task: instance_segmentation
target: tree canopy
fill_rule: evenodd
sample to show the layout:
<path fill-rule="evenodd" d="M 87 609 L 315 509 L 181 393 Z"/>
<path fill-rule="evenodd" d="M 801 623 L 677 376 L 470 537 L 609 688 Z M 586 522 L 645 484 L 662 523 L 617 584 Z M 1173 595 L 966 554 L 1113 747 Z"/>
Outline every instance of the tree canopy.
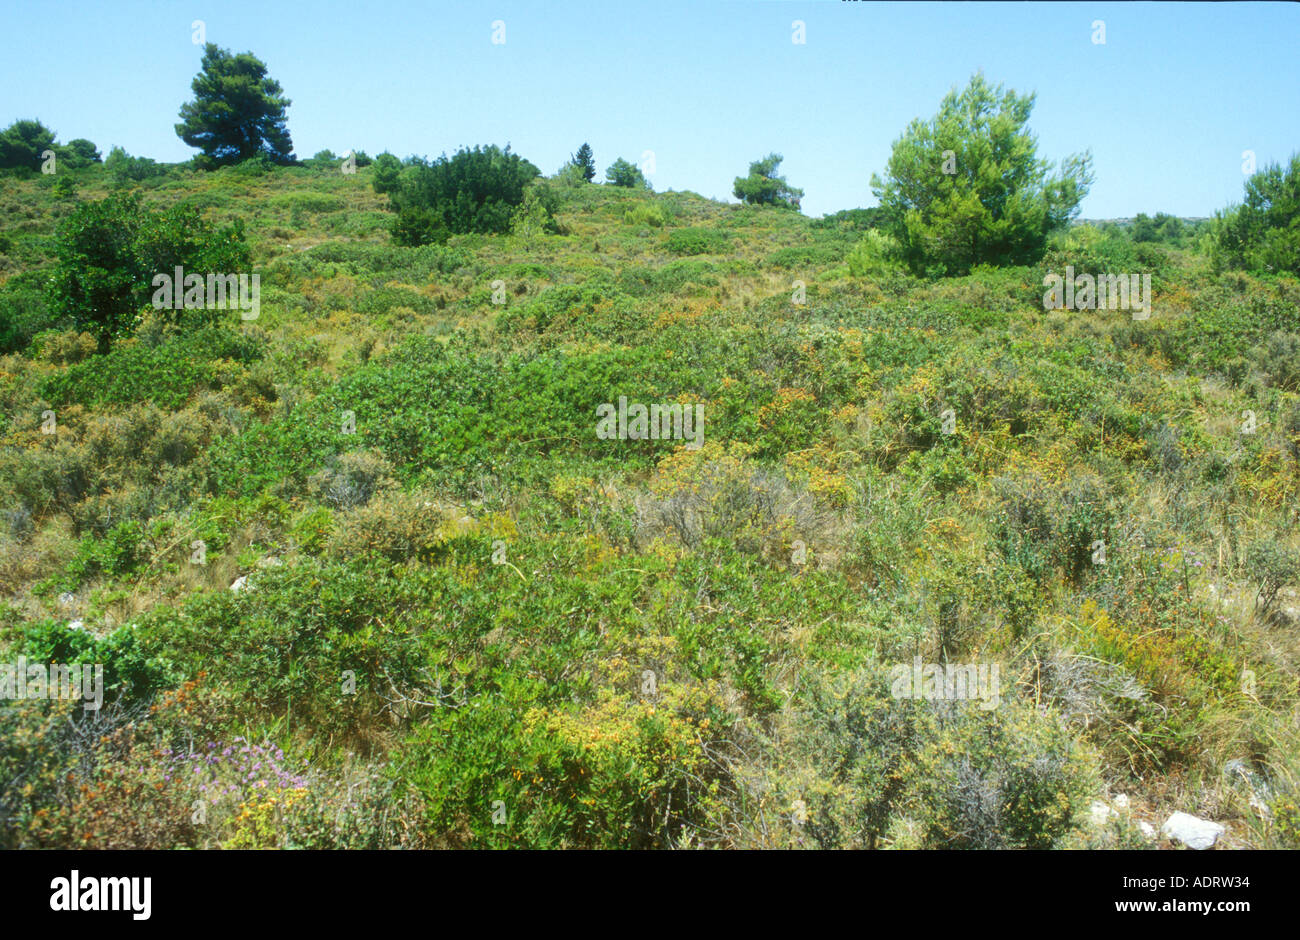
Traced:
<path fill-rule="evenodd" d="M 236 56 L 210 42 L 205 47 L 201 70 L 191 83 L 195 99 L 182 105 L 176 132 L 186 144 L 203 151 L 196 163 L 213 167 L 233 164 L 261 155 L 275 163 L 293 163 L 293 146 L 286 124 L 286 109 L 292 102 L 282 95 L 280 83 L 268 77 L 266 65 L 249 51 Z"/>
<path fill-rule="evenodd" d="M 593 152 L 588 143 L 584 142 L 571 159 L 571 164 L 579 168 L 586 182 L 592 182 L 596 174 L 596 169 Z"/>
<path fill-rule="evenodd" d="M 1069 223 L 1093 181 L 1090 153 L 1069 156 L 1055 174 L 1051 163 L 1038 159 L 1036 138 L 1026 127 L 1036 97 L 990 85 L 982 74 L 976 74 L 962 92 L 952 91 L 943 99 L 938 113 L 930 121 L 914 120 L 894 145 L 883 180 L 873 173 L 872 185 L 885 217 L 885 228 L 897 239 L 903 259 L 914 272 L 933 275 L 964 274 L 977 264 L 1014 265 L 1034 263 L 1045 253 L 1048 233 Z"/>
<path fill-rule="evenodd" d="M 783 158 L 780 154 L 773 153 L 751 163 L 747 177 L 737 177 L 734 182 L 733 195 L 745 203 L 798 209 L 803 190 L 792 186 L 776 172 Z"/>
<path fill-rule="evenodd" d="M 236 273 L 248 270 L 251 260 L 240 220 L 220 230 L 205 221 L 195 207 L 180 205 L 158 212 L 145 209 L 136 194 L 115 194 L 99 201 L 82 203 L 59 225 L 54 242 L 55 263 L 48 287 L 50 306 L 70 321 L 74 327 L 96 334 L 105 347 L 114 336 L 133 329 L 140 310 L 147 306 L 154 290 L 151 279 L 159 273 L 169 274 L 179 265 L 189 273 Z"/>
<path fill-rule="evenodd" d="M 627 188 L 650 189 L 651 185 L 646 179 L 639 167 L 622 158 L 618 158 L 606 171 L 606 181 L 612 185 Z"/>
<path fill-rule="evenodd" d="M 24 168 L 37 169 L 41 161 L 41 154 L 47 150 L 55 150 L 55 134 L 38 120 L 28 119 L 16 121 L 0 133 L 0 168 Z"/>
<path fill-rule="evenodd" d="M 1245 183 L 1245 196 L 1242 204 L 1216 215 L 1212 238 L 1212 256 L 1216 266 L 1251 270 L 1262 273 L 1277 272 L 1300 273 L 1300 154 L 1294 154 L 1286 166 L 1271 164 L 1252 175 Z"/>

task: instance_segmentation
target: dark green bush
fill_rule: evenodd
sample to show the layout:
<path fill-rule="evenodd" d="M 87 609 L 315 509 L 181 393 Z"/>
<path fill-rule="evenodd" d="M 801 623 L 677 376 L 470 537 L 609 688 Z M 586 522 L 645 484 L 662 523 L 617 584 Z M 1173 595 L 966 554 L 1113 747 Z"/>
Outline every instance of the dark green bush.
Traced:
<path fill-rule="evenodd" d="M 449 158 L 445 155 L 432 162 L 414 156 L 397 168 L 383 154 L 377 162 L 373 184 L 376 192 L 388 193 L 390 204 L 399 217 L 395 237 L 401 232 L 402 244 L 427 244 L 438 240 L 437 233 L 444 228 L 451 233 L 508 233 L 513 210 L 523 203 L 526 185 L 541 173 L 532 163 L 505 149 L 489 146 L 461 150 Z"/>
<path fill-rule="evenodd" d="M 160 273 L 171 277 L 176 266 L 182 266 L 188 274 L 232 274 L 249 271 L 251 260 L 240 219 L 223 229 L 214 229 L 193 207 L 177 206 L 157 213 L 143 208 L 138 196 L 114 195 L 99 201 L 80 204 L 60 225 L 55 240 L 56 264 L 50 280 L 49 301 L 52 309 L 71 319 L 73 327 L 97 334 L 103 348 L 113 338 L 133 329 L 139 312 L 149 306 L 156 290 L 152 279 Z M 175 320 L 205 320 L 232 315 L 227 311 L 176 311 L 169 308 L 162 315 Z"/>
<path fill-rule="evenodd" d="M 26 348 L 37 334 L 57 327 L 60 318 L 47 302 L 42 275 L 37 272 L 25 272 L 11 278 L 0 286 L 0 354 L 20 351 Z"/>

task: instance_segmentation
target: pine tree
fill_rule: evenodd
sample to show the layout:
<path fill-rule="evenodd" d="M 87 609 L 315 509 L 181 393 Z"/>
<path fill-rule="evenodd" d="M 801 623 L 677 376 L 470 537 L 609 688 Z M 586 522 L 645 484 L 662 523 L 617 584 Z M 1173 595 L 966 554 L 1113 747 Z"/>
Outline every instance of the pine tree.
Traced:
<path fill-rule="evenodd" d="M 192 83 L 195 100 L 185 103 L 180 110 L 181 122 L 174 127 L 184 142 L 203 151 L 201 162 L 213 166 L 231 165 L 262 154 L 275 163 L 293 162 L 292 143 L 286 125 L 285 109 L 292 103 L 283 96 L 280 84 L 268 77 L 266 65 L 250 53 L 235 55 L 210 43 L 205 48 L 201 70 Z"/>
<path fill-rule="evenodd" d="M 581 168 L 584 179 L 588 182 L 592 182 L 596 174 L 596 169 L 593 152 L 588 143 L 584 142 L 571 159 L 571 164 Z"/>

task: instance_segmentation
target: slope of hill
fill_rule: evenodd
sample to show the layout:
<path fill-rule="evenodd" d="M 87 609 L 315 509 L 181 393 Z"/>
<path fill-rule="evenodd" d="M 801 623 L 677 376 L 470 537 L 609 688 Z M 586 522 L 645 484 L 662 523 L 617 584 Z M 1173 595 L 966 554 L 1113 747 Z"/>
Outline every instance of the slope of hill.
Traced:
<path fill-rule="evenodd" d="M 1046 272 L 1108 269 L 1092 241 L 1060 240 L 1041 264 L 928 282 L 897 273 L 855 279 L 845 260 L 862 233 L 790 212 L 592 185 L 558 189 L 560 235 L 452 237 L 444 246 L 394 247 L 368 174 L 302 168 L 171 173 L 143 185 L 146 205 L 194 204 L 216 222 L 244 219 L 262 286 L 258 319 L 179 333 L 150 318 L 106 353 L 73 332 L 48 332 L 0 362 L 0 659 L 104 664 L 105 707 L 27 700 L 0 711 L 1 843 L 11 846 L 246 846 L 991 847 L 1140 846 L 1174 809 L 1223 822 L 1229 846 L 1295 846 L 1300 616 L 1290 569 L 1300 486 L 1300 284 L 1209 273 L 1189 251 L 1139 245 L 1154 291 L 1150 320 L 1114 310 L 1043 310 Z M 88 172 L 74 193 L 43 178 L 0 181 L 0 291 L 37 290 L 52 259 L 51 235 L 74 201 L 108 193 L 109 177 Z M 599 433 L 599 408 L 620 403 L 700 408 L 703 439 L 612 439 Z M 937 671 L 973 666 L 945 691 Z"/>

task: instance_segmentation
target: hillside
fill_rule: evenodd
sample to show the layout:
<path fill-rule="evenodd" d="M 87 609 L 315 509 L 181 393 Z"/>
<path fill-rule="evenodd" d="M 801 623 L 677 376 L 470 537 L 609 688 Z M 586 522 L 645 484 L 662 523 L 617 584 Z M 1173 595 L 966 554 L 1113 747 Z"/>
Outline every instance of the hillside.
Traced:
<path fill-rule="evenodd" d="M 204 173 L 178 167 L 138 185 L 145 207 L 196 206 L 215 226 L 242 220 L 262 289 L 257 319 L 179 330 L 149 316 L 107 350 L 74 330 L 47 330 L 0 361 L 0 661 L 103 663 L 105 705 L 19 700 L 0 710 L 0 845 L 7 847 L 1138 847 L 1170 844 L 1152 834 L 1176 810 L 1220 822 L 1226 847 L 1300 847 L 1300 607 L 1291 567 L 1300 492 L 1300 282 L 1210 271 L 1190 240 L 1134 245 L 1088 226 L 1057 238 L 1041 263 L 926 281 L 898 271 L 854 277 L 847 257 L 864 236 L 849 219 L 811 220 L 794 211 L 552 180 L 559 234 L 452 236 L 444 245 L 397 247 L 371 168 L 251 167 Z M 58 221 L 121 185 L 98 166 L 57 187 L 51 177 L 0 177 L 0 310 L 30 310 L 51 272 Z M 1151 271 L 1151 318 L 1116 310 L 1044 310 L 1044 276 L 1071 267 L 1092 272 Z M 701 439 L 605 439 L 597 409 L 621 401 L 701 409 Z M 975 666 L 980 695 L 928 695 L 930 666 Z"/>

